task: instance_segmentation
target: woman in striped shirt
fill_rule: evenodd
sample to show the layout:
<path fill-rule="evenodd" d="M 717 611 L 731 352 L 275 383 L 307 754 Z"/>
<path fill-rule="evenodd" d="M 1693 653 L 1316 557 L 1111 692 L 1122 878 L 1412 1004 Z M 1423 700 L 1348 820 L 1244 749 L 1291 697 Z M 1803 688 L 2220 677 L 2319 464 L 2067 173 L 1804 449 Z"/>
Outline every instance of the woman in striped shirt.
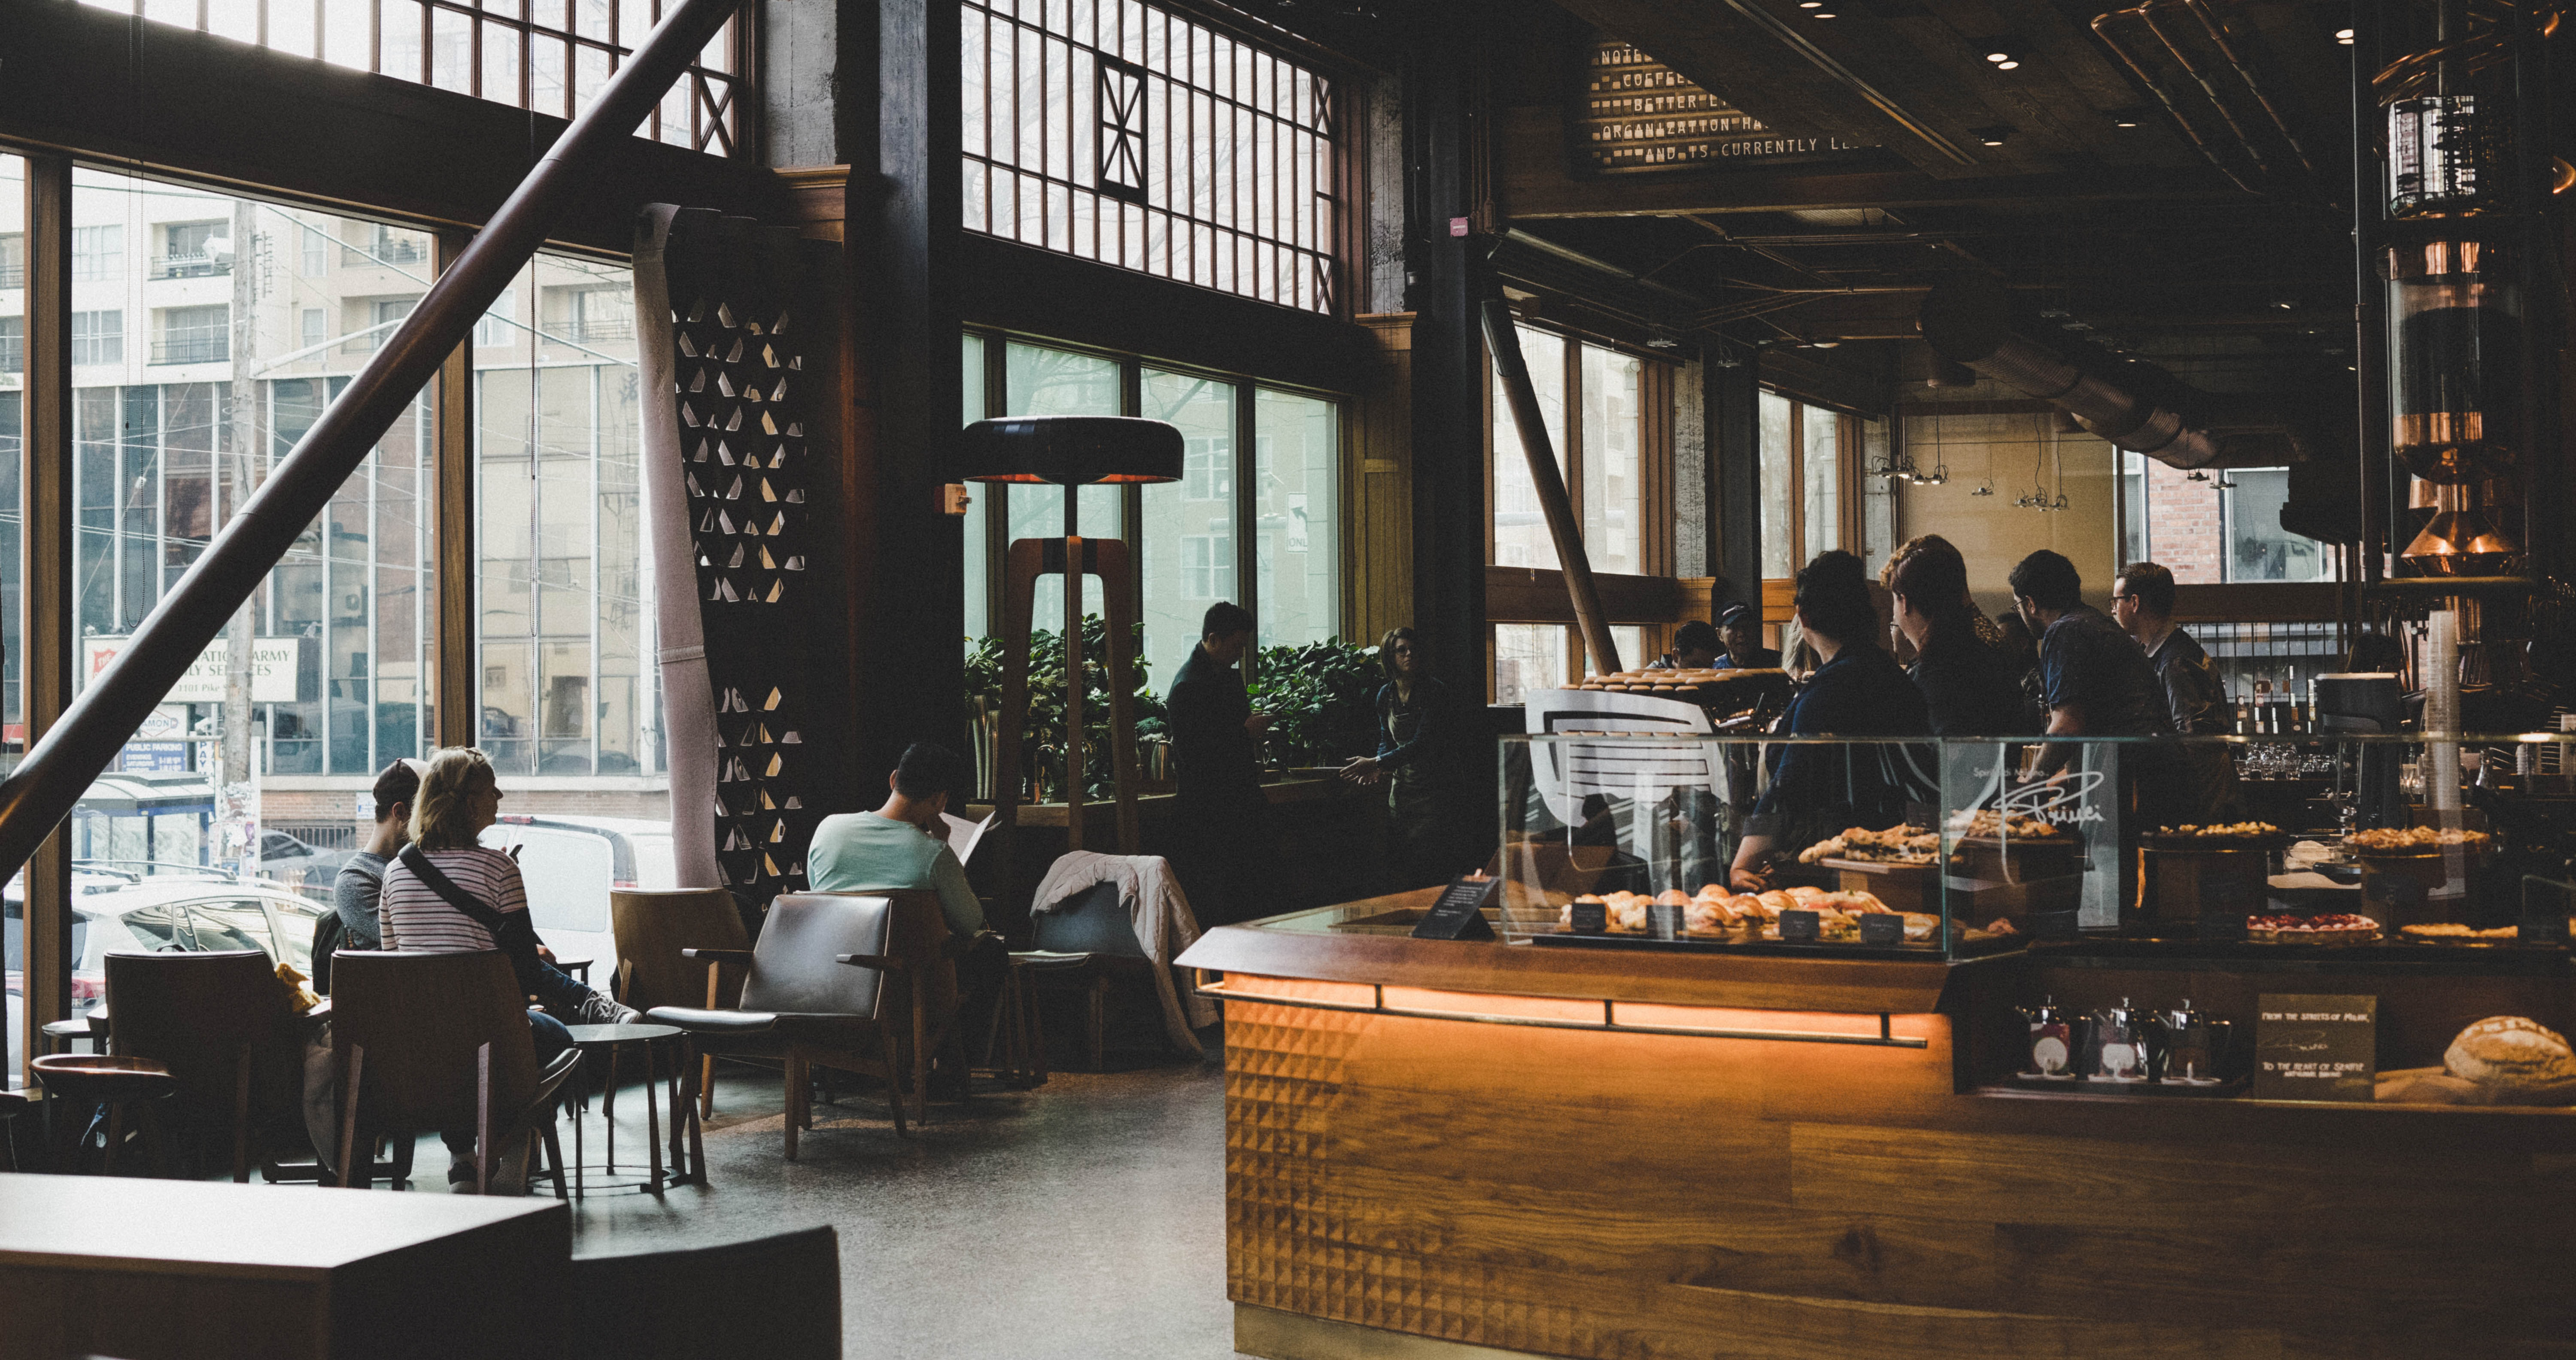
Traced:
<path fill-rule="evenodd" d="M 548 1013 L 529 1015 L 538 1064 L 542 1068 L 572 1044 L 565 1024 L 628 1024 L 640 1014 L 559 971 L 543 954 L 528 911 L 524 885 L 515 858 L 479 845 L 479 833 L 494 823 L 502 795 L 487 755 L 475 748 L 448 748 L 436 752 L 420 782 L 410 833 L 413 844 L 386 866 L 379 911 L 383 949 L 435 953 L 500 951 L 509 959 L 522 993 L 536 999 Z M 450 1183 L 472 1178 L 472 1131 L 444 1133 L 452 1154 Z M 414 854 L 425 860 L 431 874 L 486 909 L 471 913 L 455 904 L 414 867 Z"/>

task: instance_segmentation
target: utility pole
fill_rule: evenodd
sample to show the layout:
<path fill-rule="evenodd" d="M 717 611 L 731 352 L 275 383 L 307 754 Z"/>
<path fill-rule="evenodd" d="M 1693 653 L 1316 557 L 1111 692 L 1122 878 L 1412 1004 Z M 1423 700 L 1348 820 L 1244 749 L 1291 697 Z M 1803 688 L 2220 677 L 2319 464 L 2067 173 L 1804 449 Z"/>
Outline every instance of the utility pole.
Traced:
<path fill-rule="evenodd" d="M 217 485 L 229 489 L 217 506 L 226 519 L 238 513 L 250 494 L 261 430 L 254 374 L 261 261 L 255 248 L 255 204 L 236 199 L 233 212 L 229 354 L 230 363 L 228 452 L 222 455 Z M 220 736 L 220 764 L 216 790 L 223 850 L 246 871 L 256 868 L 258 823 L 253 744 L 253 654 L 258 593 L 254 591 L 235 614 L 227 631 L 227 663 Z"/>

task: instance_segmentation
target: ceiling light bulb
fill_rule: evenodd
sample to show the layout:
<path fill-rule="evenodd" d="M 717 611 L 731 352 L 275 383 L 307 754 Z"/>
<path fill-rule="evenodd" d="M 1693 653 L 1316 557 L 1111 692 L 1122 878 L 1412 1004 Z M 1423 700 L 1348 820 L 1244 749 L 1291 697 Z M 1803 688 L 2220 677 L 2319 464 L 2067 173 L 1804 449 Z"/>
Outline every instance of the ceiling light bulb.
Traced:
<path fill-rule="evenodd" d="M 1986 54 L 1984 59 L 1991 63 L 2000 64 L 2011 60 L 2010 53 L 2003 51 L 1993 51 Z"/>
<path fill-rule="evenodd" d="M 2349 45 L 2355 41 L 2355 30 L 2351 28 L 2345 28 L 2336 31 L 2334 37 L 2339 43 Z"/>
<path fill-rule="evenodd" d="M 1831 12 L 1819 11 L 1812 14 L 1811 17 L 1822 20 L 1834 19 L 1838 16 Z"/>
<path fill-rule="evenodd" d="M 2131 119 L 2121 118 L 2113 120 L 2115 127 L 2122 129 L 2135 129 L 2139 124 Z"/>
<path fill-rule="evenodd" d="M 2009 71 L 2018 69 L 2021 63 L 2013 60 L 2007 60 L 1996 64 L 1998 70 Z"/>

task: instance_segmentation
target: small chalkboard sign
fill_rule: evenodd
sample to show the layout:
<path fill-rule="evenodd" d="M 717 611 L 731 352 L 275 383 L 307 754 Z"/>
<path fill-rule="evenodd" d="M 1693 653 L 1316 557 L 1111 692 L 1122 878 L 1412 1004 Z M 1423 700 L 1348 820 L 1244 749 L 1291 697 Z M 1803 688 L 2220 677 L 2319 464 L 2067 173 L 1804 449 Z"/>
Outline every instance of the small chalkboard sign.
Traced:
<path fill-rule="evenodd" d="M 2375 1096 L 2376 1030 L 2376 996 L 2262 994 L 2258 999 L 2255 1074 L 2252 1095 L 2263 1099 L 2371 1101 Z"/>
<path fill-rule="evenodd" d="M 1411 933 L 1412 938 L 1451 940 L 1489 940 L 1496 938 L 1493 929 L 1483 916 L 1482 908 L 1497 901 L 1501 880 L 1480 875 L 1456 879 L 1442 892 Z"/>

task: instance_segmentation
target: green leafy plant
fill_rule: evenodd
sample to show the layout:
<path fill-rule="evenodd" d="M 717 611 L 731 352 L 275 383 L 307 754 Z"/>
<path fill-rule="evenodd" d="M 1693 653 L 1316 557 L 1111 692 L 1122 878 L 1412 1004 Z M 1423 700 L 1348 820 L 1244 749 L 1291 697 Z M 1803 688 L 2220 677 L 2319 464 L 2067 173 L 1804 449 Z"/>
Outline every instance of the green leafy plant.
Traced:
<path fill-rule="evenodd" d="M 1267 744 L 1287 765 L 1333 765 L 1376 750 L 1375 698 L 1385 682 L 1376 647 L 1358 647 L 1327 641 L 1309 644 L 1260 648 L 1254 659 L 1254 678 L 1248 686 L 1254 708 L 1273 715 Z"/>
<path fill-rule="evenodd" d="M 1051 790 L 1060 776 L 1066 736 L 1066 670 L 1062 633 L 1035 630 L 1031 633 L 1028 711 L 1022 734 L 1022 772 L 1038 769 L 1042 750 L 1052 749 L 1045 762 Z M 1113 766 L 1107 658 L 1107 625 L 1099 615 L 1083 617 L 1084 716 L 1086 796 L 1108 796 Z M 973 638 L 964 666 L 969 707 L 997 721 L 1002 708 L 1003 646 L 1000 637 Z M 1164 702 L 1147 689 L 1148 664 L 1142 657 L 1142 625 L 1137 627 L 1131 668 L 1131 711 L 1138 738 L 1161 735 L 1166 729 Z"/>

